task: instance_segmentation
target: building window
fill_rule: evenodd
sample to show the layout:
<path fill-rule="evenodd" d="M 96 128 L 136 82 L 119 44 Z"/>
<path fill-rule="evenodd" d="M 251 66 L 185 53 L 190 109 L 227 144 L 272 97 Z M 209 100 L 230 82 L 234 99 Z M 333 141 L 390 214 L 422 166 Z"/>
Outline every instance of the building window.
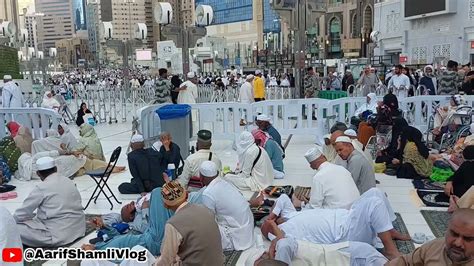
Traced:
<path fill-rule="evenodd" d="M 356 38 L 360 37 L 360 33 L 359 28 L 357 24 L 357 14 L 354 14 L 352 18 L 352 38 Z"/>
<path fill-rule="evenodd" d="M 340 55 L 341 49 L 341 22 L 339 18 L 335 17 L 330 20 L 329 25 L 329 33 L 330 43 L 329 52 L 338 56 L 339 53 Z"/>
<path fill-rule="evenodd" d="M 468 16 L 470 20 L 474 20 L 474 0 L 470 0 L 469 3 L 469 12 Z"/>

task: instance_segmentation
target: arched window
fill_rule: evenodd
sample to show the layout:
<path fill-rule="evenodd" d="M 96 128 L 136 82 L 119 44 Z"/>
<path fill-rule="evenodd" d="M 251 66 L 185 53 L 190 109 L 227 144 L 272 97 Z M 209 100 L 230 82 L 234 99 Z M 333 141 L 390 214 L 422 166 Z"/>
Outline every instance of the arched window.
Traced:
<path fill-rule="evenodd" d="M 364 20 L 363 20 L 365 31 L 369 33 L 372 28 L 373 22 L 373 11 L 371 6 L 369 5 L 365 8 L 364 13 Z"/>
<path fill-rule="evenodd" d="M 329 33 L 330 43 L 329 52 L 335 54 L 336 54 L 341 52 L 341 22 L 339 18 L 335 17 L 330 20 L 329 25 Z"/>
<path fill-rule="evenodd" d="M 360 30 L 357 24 L 357 18 L 358 20 L 357 14 L 354 14 L 352 18 L 351 24 L 351 28 L 352 38 L 356 38 L 360 37 Z"/>

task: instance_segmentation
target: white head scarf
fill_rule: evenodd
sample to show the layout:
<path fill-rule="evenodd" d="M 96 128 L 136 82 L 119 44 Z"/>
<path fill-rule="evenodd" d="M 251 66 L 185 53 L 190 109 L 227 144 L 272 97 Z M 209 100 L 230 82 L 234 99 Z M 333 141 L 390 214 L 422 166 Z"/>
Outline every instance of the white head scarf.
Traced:
<path fill-rule="evenodd" d="M 237 151 L 239 158 L 239 162 L 242 162 L 243 160 L 243 156 L 248 149 L 253 145 L 255 144 L 255 140 L 253 136 L 250 132 L 246 131 L 243 131 L 239 136 L 236 142 L 237 147 Z"/>
<path fill-rule="evenodd" d="M 375 93 L 370 93 L 366 96 L 370 98 L 369 106 L 369 110 L 370 109 L 375 106 L 377 105 L 377 97 Z"/>

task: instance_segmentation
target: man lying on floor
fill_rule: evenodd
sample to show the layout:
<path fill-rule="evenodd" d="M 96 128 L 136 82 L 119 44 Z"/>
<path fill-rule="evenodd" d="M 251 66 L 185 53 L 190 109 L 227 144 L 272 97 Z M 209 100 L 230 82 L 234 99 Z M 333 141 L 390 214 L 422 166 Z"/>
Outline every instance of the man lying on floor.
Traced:
<path fill-rule="evenodd" d="M 133 201 L 123 206 L 120 213 L 111 213 L 103 215 L 102 216 L 93 218 L 90 222 L 95 225 L 96 229 L 102 229 L 106 227 L 112 227 L 113 224 L 122 223 L 127 223 L 132 233 L 144 233 L 148 227 L 149 221 L 149 209 L 150 199 L 151 193 L 148 193 L 144 196 L 138 197 L 137 202 Z"/>
<path fill-rule="evenodd" d="M 319 244 L 332 244 L 347 241 L 354 241 L 363 242 L 373 246 L 377 241 L 377 235 L 383 244 L 385 256 L 390 259 L 398 257 L 399 253 L 392 239 L 409 239 L 409 237 L 401 234 L 394 229 L 392 222 L 396 218 L 384 193 L 377 189 L 373 188 L 362 195 L 359 199 L 355 201 L 350 210 L 340 209 L 313 209 L 297 212 L 294 208 L 289 198 L 285 195 L 281 196 L 277 199 L 276 206 L 286 206 L 280 213 L 276 213 L 261 226 L 262 233 L 265 237 L 280 236 L 279 238 L 292 237 L 298 240 L 304 240 Z M 283 223 L 277 225 L 275 220 L 278 216 Z M 283 204 L 278 202 L 283 200 Z"/>
<path fill-rule="evenodd" d="M 254 266 L 260 266 L 271 265 L 275 266 L 280 265 L 331 265 L 372 266 L 380 266 L 385 264 L 388 260 L 373 247 L 366 243 L 352 241 L 326 245 L 320 244 L 315 244 L 308 241 L 300 240 L 293 238 L 283 238 L 277 241 L 272 241 L 271 247 L 269 252 L 265 252 L 260 258 L 255 261 Z"/>

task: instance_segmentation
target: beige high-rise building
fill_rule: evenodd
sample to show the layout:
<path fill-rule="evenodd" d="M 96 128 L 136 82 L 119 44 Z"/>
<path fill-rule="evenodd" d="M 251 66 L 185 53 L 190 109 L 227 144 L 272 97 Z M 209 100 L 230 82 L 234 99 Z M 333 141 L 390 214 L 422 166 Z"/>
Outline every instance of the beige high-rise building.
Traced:
<path fill-rule="evenodd" d="M 36 0 L 35 3 L 36 12 L 44 14 L 44 16 L 38 19 L 37 24 L 38 45 L 40 51 L 47 52 L 49 48 L 55 47 L 55 42 L 62 39 L 72 38 L 74 34 L 74 27 L 72 1 L 70 0 Z"/>
<path fill-rule="evenodd" d="M 19 11 L 18 7 L 17 0 L 0 0 L 0 23 L 4 21 L 10 21 L 14 23 L 17 27 L 18 30 L 19 22 Z"/>
<path fill-rule="evenodd" d="M 145 23 L 145 0 L 112 0 L 112 22 L 114 29 L 114 39 L 123 40 L 128 40 L 134 38 L 134 31 L 136 23 Z"/>

